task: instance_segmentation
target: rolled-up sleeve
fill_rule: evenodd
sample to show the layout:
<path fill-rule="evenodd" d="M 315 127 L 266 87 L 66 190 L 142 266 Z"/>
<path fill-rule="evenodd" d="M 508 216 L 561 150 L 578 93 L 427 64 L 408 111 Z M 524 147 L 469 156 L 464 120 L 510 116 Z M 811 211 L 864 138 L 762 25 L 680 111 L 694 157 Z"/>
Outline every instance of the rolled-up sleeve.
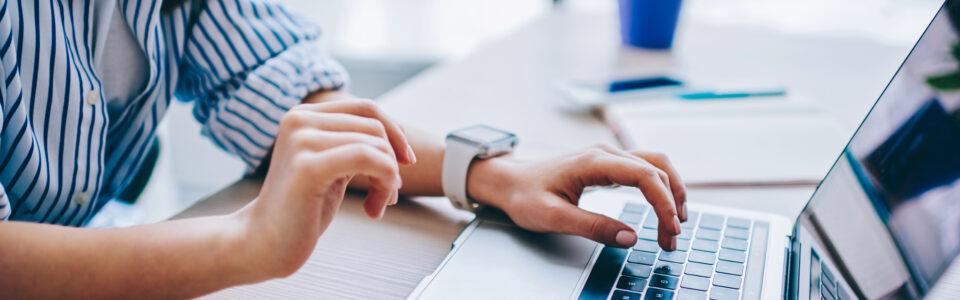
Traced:
<path fill-rule="evenodd" d="M 3 184 L 0 182 L 0 220 L 8 220 L 10 216 L 12 209 L 11 205 L 7 196 L 6 191 Z M 8 122 L 4 122 L 4 116 L 6 116 L 4 108 L 4 101 L 6 98 L 6 92 L 4 87 L 0 87 L 0 137 L 2 137 L 4 129 L 3 124 Z M 6 73 L 5 69 L 0 63 L 0 72 Z"/>
<path fill-rule="evenodd" d="M 341 66 L 327 55 L 317 41 L 320 32 L 318 27 L 288 12 L 280 5 L 270 2 L 246 0 L 210 0 L 205 3 L 186 32 L 181 77 L 176 89 L 178 99 L 195 102 L 194 115 L 202 125 L 202 133 L 223 149 L 240 157 L 252 171 L 266 156 L 277 134 L 282 115 L 313 92 L 343 88 L 349 81 L 346 73 Z"/>
<path fill-rule="evenodd" d="M 0 221 L 9 219 L 12 209 L 8 199 L 6 193 L 5 189 L 1 183 L 0 185 Z"/>

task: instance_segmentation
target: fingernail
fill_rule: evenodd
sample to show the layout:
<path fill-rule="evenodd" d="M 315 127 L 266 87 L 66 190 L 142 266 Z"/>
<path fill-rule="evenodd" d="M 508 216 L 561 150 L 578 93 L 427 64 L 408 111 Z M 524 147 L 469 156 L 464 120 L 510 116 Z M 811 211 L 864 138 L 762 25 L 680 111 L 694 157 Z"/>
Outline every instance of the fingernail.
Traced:
<path fill-rule="evenodd" d="M 688 221 L 688 214 L 686 204 L 685 204 L 679 207 L 680 214 L 679 212 L 679 215 L 681 220 L 685 222 Z"/>
<path fill-rule="evenodd" d="M 638 239 L 637 235 L 633 232 L 628 230 L 622 230 L 617 233 L 616 238 L 617 243 L 623 246 L 628 247 L 632 246 L 636 243 Z"/>
<path fill-rule="evenodd" d="M 669 250 L 670 251 L 676 251 L 677 247 L 677 239 L 674 237 L 670 239 Z"/>
<path fill-rule="evenodd" d="M 402 178 L 398 173 L 395 177 L 395 189 L 398 190 L 401 188 L 402 188 L 403 182 L 402 183 Z"/>
<path fill-rule="evenodd" d="M 676 216 L 675 218 L 674 216 L 673 221 L 676 231 L 676 233 L 679 234 L 681 230 L 681 225 L 679 220 Z"/>
<path fill-rule="evenodd" d="M 381 211 L 377 217 L 377 220 L 382 220 L 385 214 L 385 209 L 386 211 L 387 206 L 383 206 L 381 210 Z"/>
<path fill-rule="evenodd" d="M 410 164 L 415 164 L 417 161 L 417 159 L 414 151 L 412 147 L 413 146 L 408 145 L 407 150 L 407 155 L 410 161 Z"/>

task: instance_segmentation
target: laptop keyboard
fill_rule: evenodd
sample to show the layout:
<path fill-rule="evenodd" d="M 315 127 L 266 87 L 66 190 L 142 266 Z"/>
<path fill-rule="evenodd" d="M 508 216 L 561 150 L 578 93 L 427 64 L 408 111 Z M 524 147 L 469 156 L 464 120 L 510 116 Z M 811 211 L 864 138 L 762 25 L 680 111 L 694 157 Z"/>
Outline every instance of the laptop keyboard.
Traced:
<path fill-rule="evenodd" d="M 661 250 L 656 240 L 658 221 L 656 215 L 648 205 L 628 203 L 619 219 L 628 224 L 637 226 L 639 239 L 636 245 L 626 252 L 626 263 L 616 263 L 621 266 L 612 289 L 608 294 L 612 300 L 662 299 L 740 299 L 753 224 L 751 220 L 707 213 L 689 212 L 687 221 L 681 224 L 682 232 L 678 237 L 676 251 L 669 252 Z M 595 267 L 593 271 L 612 272 L 615 268 L 599 270 Z"/>

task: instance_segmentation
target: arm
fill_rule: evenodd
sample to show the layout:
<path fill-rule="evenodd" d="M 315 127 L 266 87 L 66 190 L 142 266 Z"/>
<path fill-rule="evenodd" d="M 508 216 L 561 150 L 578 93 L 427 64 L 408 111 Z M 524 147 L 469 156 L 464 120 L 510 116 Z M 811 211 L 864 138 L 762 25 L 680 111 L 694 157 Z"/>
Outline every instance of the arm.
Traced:
<path fill-rule="evenodd" d="M 685 188 L 678 174 L 666 157 L 660 153 L 628 152 L 610 146 L 600 145 L 575 153 L 537 161 L 524 161 L 508 156 L 473 162 L 468 175 L 468 194 L 479 202 L 493 206 L 505 211 L 515 223 L 529 230 L 541 232 L 556 232 L 580 235 L 605 244 L 623 247 L 633 246 L 637 239 L 634 229 L 618 220 L 579 209 L 577 204 L 583 189 L 589 186 L 625 185 L 639 188 L 654 208 L 659 218 L 659 243 L 663 249 L 676 249 L 676 237 L 681 231 L 680 222 L 687 219 Z M 408 128 L 407 135 L 418 160 L 418 164 L 401 167 L 400 174 L 405 182 L 399 193 L 409 195 L 442 196 L 442 166 L 445 144 L 440 135 Z M 346 92 L 334 91 L 313 94 L 304 101 L 315 103 L 334 102 L 353 97 Z M 358 177 L 349 186 L 356 188 L 366 188 L 370 183 Z"/>
<path fill-rule="evenodd" d="M 0 278 L 0 289 L 9 296 L 16 295 L 33 298 L 109 298 L 136 295 L 147 295 L 164 298 L 185 298 L 204 294 L 227 286 L 263 280 L 280 274 L 279 268 L 255 259 L 253 248 L 246 246 L 243 219 L 237 215 L 174 221 L 121 229 L 82 229 L 53 225 L 17 222 L 0 223 Z"/>
<path fill-rule="evenodd" d="M 329 225 L 341 202 L 348 182 L 356 177 L 362 177 L 372 184 L 364 205 L 371 217 L 380 218 L 384 207 L 396 202 L 400 184 L 399 165 L 412 163 L 413 159 L 402 153 L 408 146 L 406 138 L 396 125 L 377 118 L 381 114 L 370 101 L 343 101 L 335 103 L 298 106 L 283 117 L 275 145 L 273 159 L 258 197 L 245 207 L 230 215 L 180 220 L 127 228 L 92 229 L 17 222 L 0 222 L 0 291 L 11 298 L 120 298 L 134 296 L 145 298 L 186 298 L 199 296 L 226 287 L 290 275 L 302 265 L 312 252 L 320 235 Z"/>

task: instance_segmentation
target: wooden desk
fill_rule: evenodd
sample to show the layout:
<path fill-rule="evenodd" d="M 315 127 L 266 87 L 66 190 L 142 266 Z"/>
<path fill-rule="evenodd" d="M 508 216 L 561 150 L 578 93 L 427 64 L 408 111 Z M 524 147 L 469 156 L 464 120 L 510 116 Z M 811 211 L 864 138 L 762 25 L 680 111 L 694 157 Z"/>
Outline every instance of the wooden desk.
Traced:
<path fill-rule="evenodd" d="M 693 23 L 683 26 L 674 52 L 653 52 L 621 49 L 616 38 L 616 20 L 612 15 L 585 15 L 558 11 L 546 15 L 515 33 L 483 47 L 466 59 L 436 68 L 398 88 L 380 99 L 388 111 L 406 124 L 441 133 L 474 123 L 484 123 L 517 132 L 521 140 L 520 157 L 573 151 L 597 143 L 615 143 L 614 135 L 594 116 L 565 112 L 554 87 L 559 81 L 582 77 L 620 75 L 662 71 L 680 72 L 702 80 L 720 80 L 731 77 L 787 83 L 791 91 L 821 103 L 852 129 L 881 90 L 909 48 L 879 45 L 866 41 L 846 41 L 783 36 L 760 29 L 725 28 Z M 209 296 L 222 299 L 254 298 L 395 299 L 405 297 L 425 275 L 433 271 L 449 250 L 450 244 L 473 215 L 454 210 L 445 199 L 423 198 L 403 201 L 387 211 L 383 221 L 370 220 L 363 214 L 358 196 L 350 195 L 333 223 L 320 239 L 313 255 L 300 271 L 289 278 L 227 289 Z M 730 189 L 694 190 L 689 193 L 692 201 L 737 206 L 796 216 L 812 189 L 805 188 Z M 192 207 L 178 217 L 226 213 L 239 208 L 256 195 L 260 183 L 249 179 L 238 182 Z"/>

